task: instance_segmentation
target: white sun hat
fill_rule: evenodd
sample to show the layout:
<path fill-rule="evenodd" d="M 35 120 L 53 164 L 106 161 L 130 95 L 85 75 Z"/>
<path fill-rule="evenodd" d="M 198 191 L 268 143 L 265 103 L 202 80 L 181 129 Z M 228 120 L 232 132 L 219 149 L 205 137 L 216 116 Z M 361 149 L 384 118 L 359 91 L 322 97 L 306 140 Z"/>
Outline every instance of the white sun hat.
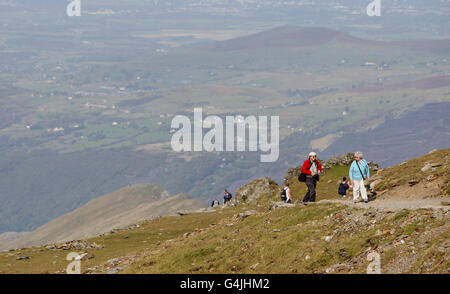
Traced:
<path fill-rule="evenodd" d="M 310 152 L 309 155 L 309 157 L 313 156 L 317 156 L 318 155 L 314 152 Z"/>

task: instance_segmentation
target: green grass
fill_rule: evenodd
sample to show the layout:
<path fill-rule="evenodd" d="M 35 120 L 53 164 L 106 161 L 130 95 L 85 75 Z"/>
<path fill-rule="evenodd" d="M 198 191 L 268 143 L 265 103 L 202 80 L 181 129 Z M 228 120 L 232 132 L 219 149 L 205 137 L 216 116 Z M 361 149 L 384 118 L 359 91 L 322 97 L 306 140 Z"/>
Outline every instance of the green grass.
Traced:
<path fill-rule="evenodd" d="M 366 257 L 363 253 L 367 248 L 376 248 L 391 242 L 396 235 L 389 237 L 374 236 L 377 230 L 383 230 L 389 227 L 389 222 L 382 222 L 367 230 L 363 225 L 350 232 L 335 233 L 336 229 L 342 229 L 340 219 L 352 209 L 334 205 L 313 205 L 301 208 L 282 209 L 263 215 L 249 217 L 240 222 L 229 221 L 233 226 L 223 225 L 172 243 L 162 252 L 132 264 L 125 273 L 306 273 L 323 272 L 327 268 L 335 264 L 348 262 L 353 258 Z M 358 273 L 364 273 L 368 262 L 364 261 L 354 266 L 349 272 Z M 394 253 L 388 253 L 386 256 L 382 255 L 382 260 L 387 263 L 395 257 Z M 324 240 L 324 236 L 333 235 L 333 239 L 329 243 Z M 408 220 L 408 216 L 396 219 L 402 223 Z"/>

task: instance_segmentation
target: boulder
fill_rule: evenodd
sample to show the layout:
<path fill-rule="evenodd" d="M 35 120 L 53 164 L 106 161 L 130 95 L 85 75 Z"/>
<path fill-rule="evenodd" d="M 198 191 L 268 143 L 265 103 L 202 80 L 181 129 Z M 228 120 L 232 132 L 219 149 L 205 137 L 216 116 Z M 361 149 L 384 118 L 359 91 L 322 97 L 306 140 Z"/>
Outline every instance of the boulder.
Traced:
<path fill-rule="evenodd" d="M 27 260 L 31 258 L 28 256 L 20 256 L 15 259 L 17 260 Z"/>
<path fill-rule="evenodd" d="M 239 213 L 238 215 L 238 219 L 241 220 L 250 216 L 253 215 L 257 214 L 257 211 L 253 210 L 248 210 L 250 211 L 246 211 L 242 213 Z"/>
<path fill-rule="evenodd" d="M 272 210 L 280 208 L 291 208 L 300 206 L 304 206 L 304 204 L 295 204 L 291 203 L 277 202 L 271 202 L 269 206 L 269 210 Z"/>
<path fill-rule="evenodd" d="M 85 253 L 83 253 L 80 257 L 81 260 L 85 260 L 94 258 L 95 257 L 94 254 L 87 252 Z"/>
<path fill-rule="evenodd" d="M 377 185 L 379 184 L 383 182 L 382 181 L 381 179 L 377 179 L 370 183 L 369 187 L 371 192 L 375 191 L 376 184 Z"/>
<path fill-rule="evenodd" d="M 262 196 L 271 196 L 279 190 L 278 184 L 272 179 L 268 177 L 263 177 L 265 178 L 260 178 L 253 181 L 241 187 L 236 191 L 234 196 L 237 203 L 241 203 L 256 204 Z"/>
<path fill-rule="evenodd" d="M 121 267 L 117 267 L 115 268 L 109 269 L 106 274 L 116 274 L 123 270 L 123 268 Z"/>
<path fill-rule="evenodd" d="M 253 265 L 249 268 L 252 270 L 256 270 L 256 269 L 259 264 L 260 263 L 257 263 Z"/>
<path fill-rule="evenodd" d="M 327 242 L 330 242 L 332 240 L 333 236 L 325 236 L 324 240 Z"/>
<path fill-rule="evenodd" d="M 423 172 L 425 172 L 432 168 L 432 165 L 428 163 L 420 170 Z"/>

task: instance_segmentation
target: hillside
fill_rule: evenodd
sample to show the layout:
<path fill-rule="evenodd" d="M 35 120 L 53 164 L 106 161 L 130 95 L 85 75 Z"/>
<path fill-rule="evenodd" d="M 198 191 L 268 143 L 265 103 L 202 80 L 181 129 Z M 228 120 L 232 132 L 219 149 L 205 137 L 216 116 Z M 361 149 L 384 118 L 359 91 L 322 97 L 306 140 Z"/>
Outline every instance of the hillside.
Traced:
<path fill-rule="evenodd" d="M 0 253 L 0 273 L 46 273 L 63 272 L 67 263 L 65 256 L 73 250 L 83 255 L 81 272 L 88 273 L 320 273 L 365 273 L 369 262 L 367 257 L 370 252 L 378 252 L 381 257 L 381 272 L 386 273 L 450 273 L 449 248 L 450 217 L 449 206 L 441 205 L 450 199 L 449 149 L 432 151 L 426 155 L 389 168 L 374 170 L 372 178 L 374 191 L 371 196 L 369 204 L 352 204 L 351 199 L 343 200 L 336 195 L 338 179 L 347 173 L 351 157 L 347 155 L 331 159 L 318 186 L 318 203 L 305 205 L 298 203 L 304 192 L 304 185 L 295 181 L 295 168 L 288 171 L 285 181 L 290 181 L 295 204 L 286 205 L 278 203 L 280 190 L 272 180 L 264 179 L 252 182 L 240 189 L 240 194 L 246 194 L 236 206 L 161 218 L 84 240 L 41 247 L 32 247 Z"/>
<path fill-rule="evenodd" d="M 263 211 L 243 219 L 236 217 L 226 219 L 214 226 L 165 243 L 161 249 L 155 248 L 145 257 L 126 268 L 124 273 L 365 273 L 368 265 L 367 254 L 373 251 L 380 253 L 383 273 L 400 273 L 404 272 L 421 273 L 449 273 L 449 233 L 448 212 L 428 210 L 418 211 L 378 211 L 374 209 L 350 208 L 344 205 L 331 204 L 318 204 L 277 210 L 270 212 Z"/>
<path fill-rule="evenodd" d="M 178 210 L 185 209 L 195 210 L 205 207 L 204 201 L 199 199 L 191 199 L 183 194 L 172 196 L 161 187 L 157 185 L 146 184 L 126 187 L 107 195 L 95 199 L 75 210 L 69 213 L 59 217 L 40 227 L 31 233 L 27 233 L 12 242 L 2 242 L 0 249 L 19 248 L 34 245 L 39 245 L 66 241 L 85 238 L 95 236 L 145 220 L 153 219 L 157 217 L 171 215 L 175 214 Z"/>

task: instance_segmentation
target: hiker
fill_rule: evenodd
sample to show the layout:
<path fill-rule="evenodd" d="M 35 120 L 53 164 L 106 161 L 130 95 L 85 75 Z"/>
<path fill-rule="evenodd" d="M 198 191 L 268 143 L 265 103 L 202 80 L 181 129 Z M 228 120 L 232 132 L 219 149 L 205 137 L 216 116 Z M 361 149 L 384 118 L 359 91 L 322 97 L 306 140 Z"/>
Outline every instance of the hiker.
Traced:
<path fill-rule="evenodd" d="M 340 198 L 344 198 L 346 197 L 346 193 L 349 188 L 349 184 L 348 184 L 346 176 L 345 178 L 344 176 L 340 184 L 338 190 L 338 194 L 342 197 Z"/>
<path fill-rule="evenodd" d="M 308 159 L 304 162 L 301 169 L 301 173 L 305 175 L 305 182 L 308 190 L 304 197 L 302 201 L 303 203 L 310 202 L 315 202 L 316 194 L 316 189 L 317 181 L 319 181 L 319 174 L 321 173 L 322 169 L 320 162 L 316 159 L 318 155 L 314 152 L 311 152 Z"/>
<path fill-rule="evenodd" d="M 225 189 L 224 192 L 224 196 L 223 205 L 225 205 L 229 202 L 230 202 L 232 198 L 232 194 L 227 191 L 227 189 Z"/>
<path fill-rule="evenodd" d="M 281 196 L 281 200 L 286 203 L 291 203 L 292 201 L 291 195 L 290 192 L 289 184 L 286 184 L 282 191 Z"/>
<path fill-rule="evenodd" d="M 212 202 L 211 207 L 215 207 L 220 205 L 219 199 L 218 201 L 216 197 L 215 197 Z"/>
<path fill-rule="evenodd" d="M 349 172 L 351 183 L 350 187 L 353 187 L 353 202 L 356 204 L 359 198 L 359 194 L 361 194 L 362 198 L 365 203 L 368 203 L 368 199 L 366 187 L 364 182 L 370 178 L 370 170 L 368 164 L 364 158 L 363 160 L 363 155 L 360 151 L 356 151 L 354 155 L 355 155 L 355 159 L 352 163 Z"/>

